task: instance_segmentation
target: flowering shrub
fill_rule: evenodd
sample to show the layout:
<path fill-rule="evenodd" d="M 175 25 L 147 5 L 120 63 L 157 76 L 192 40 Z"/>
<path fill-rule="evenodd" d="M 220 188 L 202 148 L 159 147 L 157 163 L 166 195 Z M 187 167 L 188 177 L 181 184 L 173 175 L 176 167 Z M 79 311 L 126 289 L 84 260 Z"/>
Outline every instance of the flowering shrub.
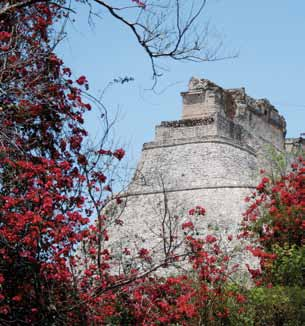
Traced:
<path fill-rule="evenodd" d="M 305 220 L 305 161 L 301 156 L 296 163 L 292 164 L 290 172 L 273 183 L 268 177 L 264 177 L 261 182 L 257 187 L 256 191 L 252 196 L 250 206 L 245 215 L 243 223 L 243 235 L 254 240 L 256 243 L 248 248 L 255 256 L 260 258 L 261 262 L 261 267 L 267 272 L 277 265 L 276 261 L 278 255 L 283 256 L 284 251 L 290 250 L 303 250 L 305 242 L 305 234 L 304 230 Z M 273 273 L 269 276 L 273 278 Z"/>
<path fill-rule="evenodd" d="M 257 287 L 248 291 L 248 297 L 247 316 L 251 325 L 303 325 L 305 321 L 304 300 L 305 300 L 304 283 L 305 276 L 304 272 L 305 228 L 305 161 L 303 157 L 299 157 L 296 162 L 292 164 L 289 172 L 275 180 L 264 177 L 253 195 L 247 199 L 250 203 L 242 224 L 242 235 L 253 242 L 247 248 L 260 262 L 260 268 L 253 268 L 247 265 L 249 271 L 255 281 Z"/>
<path fill-rule="evenodd" d="M 218 238 L 213 235 L 208 235 L 204 238 L 198 237 L 196 228 L 193 222 L 194 215 L 204 217 L 205 211 L 201 206 L 189 211 L 189 219 L 180 226 L 184 230 L 185 252 L 177 254 L 175 257 L 171 257 L 175 262 L 186 259 L 189 263 L 188 270 L 177 275 L 169 275 L 165 276 L 149 275 L 137 279 L 126 286 L 122 287 L 116 294 L 113 307 L 113 313 L 106 318 L 103 322 L 118 325 L 132 324 L 139 325 L 197 325 L 203 323 L 207 325 L 220 325 L 234 319 L 238 320 L 244 312 L 244 306 L 247 302 L 247 299 L 238 286 L 230 286 L 230 278 L 236 273 L 237 265 L 230 265 L 231 258 L 220 247 Z M 143 260 L 148 255 L 148 251 L 141 249 Z"/>
<path fill-rule="evenodd" d="M 67 14 L 64 0 L 50 3 L 37 1 L 28 2 L 9 1 L 0 6 L 0 46 L 1 50 L 0 65 L 0 121 L 1 125 L 0 148 L 0 324 L 23 324 L 58 325 L 84 323 L 87 318 L 87 305 L 82 303 L 88 298 L 77 287 L 75 276 L 77 261 L 75 251 L 83 239 L 94 235 L 94 228 L 89 227 L 90 217 L 103 207 L 101 188 L 105 187 L 105 191 L 111 192 L 111 185 L 107 183 L 107 171 L 101 171 L 99 162 L 103 159 L 120 160 L 124 157 L 124 151 L 120 149 L 114 151 L 108 150 L 104 153 L 100 150 L 84 152 L 83 139 L 88 135 L 83 126 L 83 114 L 91 108 L 90 104 L 83 101 L 81 93 L 89 87 L 86 77 L 82 76 L 74 81 L 71 77 L 71 72 L 54 52 L 54 31 L 51 26 Z M 107 270 L 107 259 L 105 253 L 103 261 L 99 258 L 97 266 L 88 266 L 85 271 L 84 284 L 94 269 Z M 107 230 L 101 226 L 100 219 L 99 237 L 105 240 L 107 236 Z M 97 255 L 103 255 L 98 247 Z"/>
<path fill-rule="evenodd" d="M 249 232 L 259 236 L 258 242 L 266 248 L 270 249 L 273 244 L 277 244 L 281 246 L 285 244 L 292 245 L 303 246 L 305 242 L 305 238 L 304 234 L 305 226 L 305 160 L 300 157 L 297 163 L 292 164 L 292 171 L 273 184 L 267 177 L 263 178 L 261 183 L 257 186 L 257 191 L 253 196 L 253 201 L 245 216 L 245 229 Z M 261 212 L 262 208 L 265 211 Z"/>

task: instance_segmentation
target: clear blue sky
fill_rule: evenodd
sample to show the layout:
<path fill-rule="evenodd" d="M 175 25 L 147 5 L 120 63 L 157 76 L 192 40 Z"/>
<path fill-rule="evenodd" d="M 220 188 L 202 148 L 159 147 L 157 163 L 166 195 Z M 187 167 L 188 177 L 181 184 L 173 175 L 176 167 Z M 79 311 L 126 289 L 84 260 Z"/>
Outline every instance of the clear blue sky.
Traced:
<path fill-rule="evenodd" d="M 167 71 L 159 82 L 157 90 L 164 90 L 158 95 L 144 89 L 151 87 L 151 72 L 149 60 L 128 29 L 108 16 L 106 12 L 101 12 L 102 19 L 96 19 L 94 29 L 90 28 L 87 23 L 88 13 L 83 7 L 77 16 L 75 24 L 68 27 L 68 36 L 58 51 L 64 58 L 65 63 L 73 69 L 75 76 L 87 75 L 91 86 L 91 92 L 95 95 L 99 95 L 109 81 L 120 76 L 131 76 L 136 79 L 133 83 L 112 87 L 104 94 L 103 101 L 112 116 L 119 109 L 119 120 L 116 124 L 116 136 L 118 141 L 127 145 L 128 158 L 134 165 L 140 154 L 142 144 L 154 139 L 154 127 L 163 120 L 175 120 L 180 118 L 182 106 L 179 92 L 186 90 L 189 79 L 193 76 L 207 78 L 225 88 L 244 87 L 249 95 L 256 98 L 268 98 L 286 119 L 289 137 L 298 137 L 300 133 L 305 131 L 305 1 L 301 0 L 290 1 L 284 0 L 210 0 L 204 15 L 224 38 L 227 51 L 239 50 L 239 58 L 217 62 L 195 63 L 166 62 Z M 87 120 L 87 126 L 94 134 L 98 127 L 98 114 L 92 113 Z"/>

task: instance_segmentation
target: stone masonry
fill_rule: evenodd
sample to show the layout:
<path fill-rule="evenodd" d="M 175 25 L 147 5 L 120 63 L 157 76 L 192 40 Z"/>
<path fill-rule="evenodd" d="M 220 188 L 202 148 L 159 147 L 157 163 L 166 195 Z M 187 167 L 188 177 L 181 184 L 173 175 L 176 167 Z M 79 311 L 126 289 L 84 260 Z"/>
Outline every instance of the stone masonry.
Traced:
<path fill-rule="evenodd" d="M 205 227 L 217 228 L 222 233 L 235 233 L 245 208 L 244 198 L 254 189 L 258 182 L 260 168 L 266 168 L 265 151 L 272 146 L 278 151 L 285 151 L 286 121 L 270 103 L 267 99 L 256 100 L 247 95 L 244 88 L 234 89 L 224 89 L 205 79 L 191 78 L 188 91 L 181 93 L 183 100 L 182 120 L 161 122 L 156 128 L 154 141 L 144 144 L 142 154 L 134 176 L 125 194 L 125 203 L 123 211 L 119 213 L 124 223 L 120 230 L 120 235 L 118 239 L 123 247 L 133 245 L 149 249 L 153 247 L 158 248 L 164 235 L 164 222 L 169 221 L 176 215 L 183 216 L 189 209 L 198 205 L 205 207 L 208 215 L 204 218 Z"/>

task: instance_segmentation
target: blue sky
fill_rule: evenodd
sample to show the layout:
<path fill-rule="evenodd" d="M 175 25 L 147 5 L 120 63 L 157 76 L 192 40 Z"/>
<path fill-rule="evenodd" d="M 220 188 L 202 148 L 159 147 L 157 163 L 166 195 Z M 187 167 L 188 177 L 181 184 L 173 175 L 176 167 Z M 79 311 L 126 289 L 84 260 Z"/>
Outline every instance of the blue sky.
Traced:
<path fill-rule="evenodd" d="M 76 22 L 68 27 L 68 35 L 58 50 L 67 65 L 72 68 L 75 76 L 87 75 L 93 95 L 99 96 L 109 82 L 118 77 L 131 76 L 135 79 L 132 83 L 112 86 L 105 93 L 102 100 L 112 117 L 119 112 L 115 128 L 116 141 L 127 147 L 128 159 L 133 166 L 139 157 L 143 143 L 154 139 L 154 126 L 165 120 L 176 120 L 180 118 L 182 107 L 180 92 L 186 90 L 189 79 L 193 76 L 209 79 L 225 88 L 245 87 L 248 94 L 256 98 L 268 98 L 286 119 L 289 137 L 298 137 L 300 133 L 305 131 L 305 2 L 301 0 L 290 1 L 284 0 L 209 0 L 202 22 L 209 20 L 211 24 L 223 38 L 225 45 L 224 51 L 228 53 L 238 51 L 240 55 L 236 58 L 215 62 L 194 63 L 164 62 L 167 70 L 159 81 L 156 90 L 158 94 L 145 90 L 152 85 L 152 73 L 149 60 L 128 29 L 118 22 L 114 21 L 106 12 L 100 11 L 101 19 L 95 19 L 95 28 L 90 27 L 87 22 L 88 12 L 83 6 L 76 17 Z M 97 134 L 100 126 L 98 113 L 92 112 L 87 118 L 86 124 L 92 135 Z"/>

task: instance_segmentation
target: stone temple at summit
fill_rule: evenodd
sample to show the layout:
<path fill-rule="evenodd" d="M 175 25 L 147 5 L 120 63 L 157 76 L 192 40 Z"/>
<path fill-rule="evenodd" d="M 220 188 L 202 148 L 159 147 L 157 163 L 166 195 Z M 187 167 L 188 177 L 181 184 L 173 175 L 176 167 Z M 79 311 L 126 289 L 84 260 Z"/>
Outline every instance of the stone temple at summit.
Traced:
<path fill-rule="evenodd" d="M 120 229 L 120 239 L 121 243 L 133 241 L 139 246 L 148 248 L 158 243 L 164 231 L 164 221 L 172 219 L 175 215 L 182 216 L 191 208 L 200 205 L 206 209 L 205 223 L 207 227 L 212 226 L 224 232 L 235 232 L 245 210 L 244 198 L 254 190 L 259 180 L 259 169 L 267 167 L 266 153 L 271 147 L 280 152 L 285 152 L 285 142 L 291 147 L 295 140 L 286 140 L 286 121 L 267 99 L 254 99 L 247 95 L 244 88 L 224 89 L 205 79 L 191 78 L 187 92 L 181 92 L 183 103 L 181 120 L 161 122 L 156 128 L 155 139 L 143 145 L 142 155 L 133 178 L 124 194 L 124 209 L 120 214 L 124 224 Z"/>

